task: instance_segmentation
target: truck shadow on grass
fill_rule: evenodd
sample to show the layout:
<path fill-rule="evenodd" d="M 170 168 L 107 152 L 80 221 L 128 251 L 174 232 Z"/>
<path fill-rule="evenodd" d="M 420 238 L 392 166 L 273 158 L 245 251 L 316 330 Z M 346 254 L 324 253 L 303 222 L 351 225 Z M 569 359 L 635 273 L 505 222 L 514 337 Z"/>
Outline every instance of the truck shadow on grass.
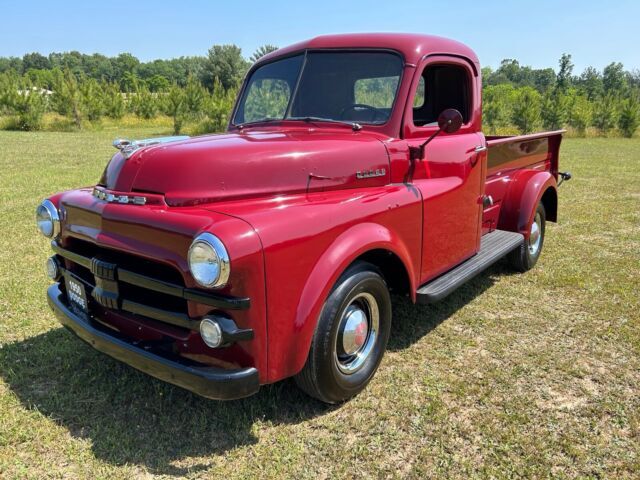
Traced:
<path fill-rule="evenodd" d="M 95 351 L 61 327 L 23 341 L 5 345 L 0 350 L 0 372 L 12 390 L 26 408 L 36 410 L 68 430 L 74 437 L 88 440 L 96 458 L 115 465 L 142 465 L 154 473 L 166 475 L 181 475 L 206 469 L 211 466 L 188 458 L 223 454 L 234 448 L 253 444 L 258 441 L 252 431 L 254 423 L 277 424 L 297 423 L 326 413 L 340 406 L 327 406 L 308 397 L 299 391 L 291 379 L 264 387 L 253 397 L 231 402 L 208 401 L 181 389 L 158 381 Z M 394 297 L 394 324 L 389 350 L 401 350 L 413 344 L 493 284 L 493 275 L 508 273 L 504 267 L 495 266 L 435 306 L 413 306 L 407 298 Z M 179 465 L 183 459 L 188 466 Z"/>
<path fill-rule="evenodd" d="M 493 286 L 496 277 L 512 275 L 516 273 L 503 260 L 460 287 L 450 295 L 437 303 L 430 305 L 414 305 L 408 298 L 393 296 L 393 319 L 390 337 L 386 350 L 395 351 L 402 350 L 412 345 L 418 340 L 437 328 L 440 324 L 449 318 L 457 311 L 488 289 Z"/>

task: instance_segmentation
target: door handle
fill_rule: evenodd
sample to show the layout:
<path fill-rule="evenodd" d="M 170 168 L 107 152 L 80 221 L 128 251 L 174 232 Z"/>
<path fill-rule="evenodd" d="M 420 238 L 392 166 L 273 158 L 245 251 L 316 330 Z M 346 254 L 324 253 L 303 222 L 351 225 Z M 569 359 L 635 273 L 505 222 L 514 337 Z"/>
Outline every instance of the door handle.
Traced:
<path fill-rule="evenodd" d="M 480 153 L 486 151 L 487 147 L 483 145 L 479 145 L 474 148 L 474 153 L 478 155 L 473 156 L 470 160 L 471 164 L 472 169 L 478 162 L 480 158 Z"/>

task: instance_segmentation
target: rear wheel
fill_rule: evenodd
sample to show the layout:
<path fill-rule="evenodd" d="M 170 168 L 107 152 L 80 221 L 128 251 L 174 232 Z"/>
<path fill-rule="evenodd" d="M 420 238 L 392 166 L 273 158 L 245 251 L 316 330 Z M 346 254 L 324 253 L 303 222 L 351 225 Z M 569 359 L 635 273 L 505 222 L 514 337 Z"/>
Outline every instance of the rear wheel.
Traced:
<path fill-rule="evenodd" d="M 353 397 L 365 388 L 377 369 L 383 356 L 389 335 L 391 319 L 391 303 L 387 285 L 377 269 L 373 265 L 363 262 L 359 262 L 351 267 L 340 277 L 325 303 L 315 331 L 307 361 L 303 369 L 295 378 L 299 387 L 308 394 L 326 403 L 337 403 Z"/>
<path fill-rule="evenodd" d="M 523 272 L 533 268 L 537 262 L 543 248 L 546 223 L 546 212 L 543 204 L 539 202 L 533 220 L 529 228 L 529 237 L 520 247 L 512 252 L 509 256 L 510 264 L 517 270 Z"/>

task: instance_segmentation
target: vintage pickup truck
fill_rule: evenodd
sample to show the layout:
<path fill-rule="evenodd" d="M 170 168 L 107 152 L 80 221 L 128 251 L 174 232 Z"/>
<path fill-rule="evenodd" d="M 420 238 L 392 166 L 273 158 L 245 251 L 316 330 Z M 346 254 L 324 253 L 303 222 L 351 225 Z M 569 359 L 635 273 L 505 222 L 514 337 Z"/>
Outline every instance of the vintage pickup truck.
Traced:
<path fill-rule="evenodd" d="M 252 395 L 262 386 L 292 376 L 305 392 L 327 403 L 341 402 L 361 392 L 376 372 L 393 329 L 390 291 L 420 303 L 436 302 L 504 256 L 516 270 L 525 271 L 535 266 L 543 246 L 546 222 L 557 220 L 557 184 L 569 175 L 557 171 L 562 131 L 512 137 L 485 137 L 481 130 L 481 68 L 475 53 L 463 44 L 434 36 L 403 34 L 327 35 L 280 49 L 260 59 L 248 72 L 225 134 L 113 142 L 118 149 L 96 185 L 53 195 L 36 207 L 38 229 L 50 239 L 54 255 L 46 261 L 47 275 L 55 282 L 48 288 L 48 302 L 62 324 L 93 347 L 148 374 L 212 399 L 232 399 Z"/>

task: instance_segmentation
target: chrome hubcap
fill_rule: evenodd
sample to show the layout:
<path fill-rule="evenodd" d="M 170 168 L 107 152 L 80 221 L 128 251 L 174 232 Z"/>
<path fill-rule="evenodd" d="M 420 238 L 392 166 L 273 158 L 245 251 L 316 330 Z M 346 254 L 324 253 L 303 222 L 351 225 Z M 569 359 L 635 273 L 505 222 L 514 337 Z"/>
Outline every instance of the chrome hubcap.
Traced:
<path fill-rule="evenodd" d="M 344 353 L 348 355 L 353 355 L 364 345 L 368 331 L 368 322 L 366 314 L 360 307 L 352 304 L 350 305 L 345 314 L 344 326 L 342 333 L 342 345 Z"/>
<path fill-rule="evenodd" d="M 351 374 L 357 372 L 363 365 L 374 347 L 378 332 L 379 324 L 379 309 L 375 299 L 370 293 L 361 293 L 355 297 L 342 313 L 339 325 L 336 348 L 336 364 L 342 373 Z"/>
<path fill-rule="evenodd" d="M 542 237 L 541 234 L 541 217 L 539 213 L 537 213 L 532 224 L 529 237 L 529 253 L 534 256 L 539 252 Z"/>

